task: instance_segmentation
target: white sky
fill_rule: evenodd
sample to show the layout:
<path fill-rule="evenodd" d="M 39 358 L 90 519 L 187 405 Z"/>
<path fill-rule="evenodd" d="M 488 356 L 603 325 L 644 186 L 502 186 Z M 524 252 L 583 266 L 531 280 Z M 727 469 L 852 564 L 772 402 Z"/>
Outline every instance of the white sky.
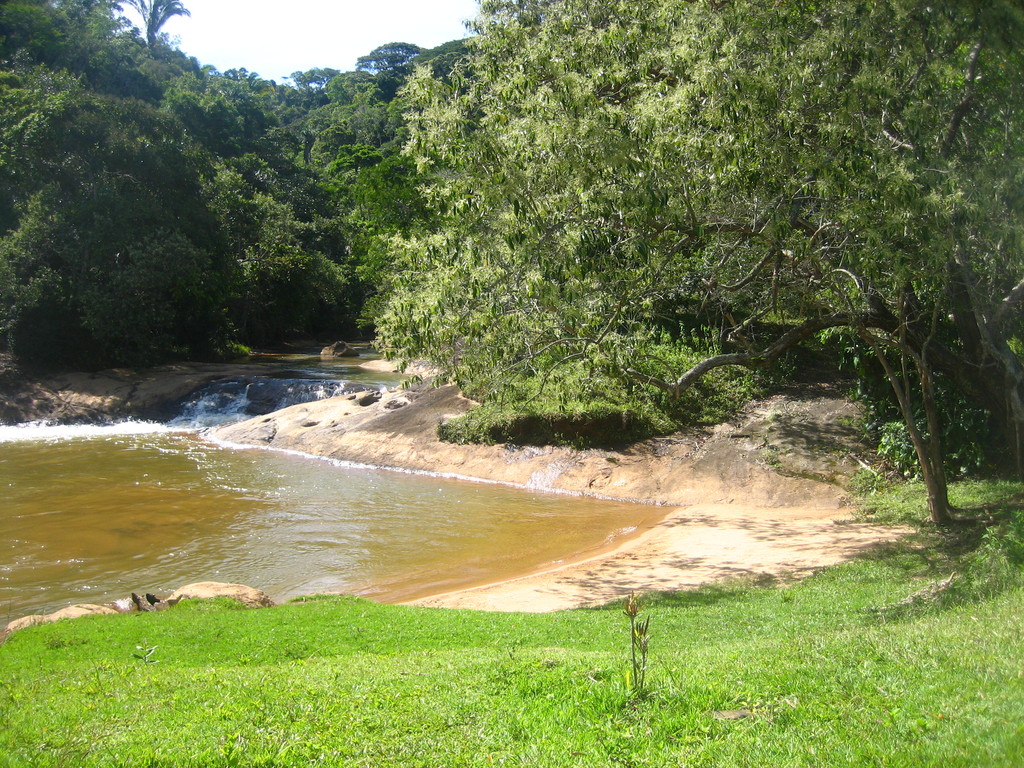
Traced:
<path fill-rule="evenodd" d="M 265 78 L 279 81 L 294 72 L 324 67 L 347 71 L 354 69 L 357 58 L 388 42 L 409 42 L 427 49 L 468 35 L 463 22 L 475 17 L 478 7 L 477 0 L 183 0 L 192 17 L 174 17 L 162 28 L 185 53 L 222 71 L 242 67 Z M 129 9 L 124 14 L 135 22 Z"/>

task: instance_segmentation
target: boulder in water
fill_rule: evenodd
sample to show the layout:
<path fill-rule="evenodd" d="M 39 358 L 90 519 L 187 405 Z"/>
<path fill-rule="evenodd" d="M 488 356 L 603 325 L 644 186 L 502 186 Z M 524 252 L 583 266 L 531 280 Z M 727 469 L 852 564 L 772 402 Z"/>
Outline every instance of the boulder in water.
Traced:
<path fill-rule="evenodd" d="M 355 348 L 343 341 L 339 341 L 325 347 L 321 351 L 321 357 L 359 357 L 360 353 Z"/>
<path fill-rule="evenodd" d="M 200 582 L 184 586 L 175 591 L 167 600 L 168 603 L 176 603 L 181 600 L 196 599 L 207 599 L 219 597 L 228 597 L 236 600 L 251 608 L 272 607 L 276 604 L 265 592 L 245 585 L 215 582 Z"/>

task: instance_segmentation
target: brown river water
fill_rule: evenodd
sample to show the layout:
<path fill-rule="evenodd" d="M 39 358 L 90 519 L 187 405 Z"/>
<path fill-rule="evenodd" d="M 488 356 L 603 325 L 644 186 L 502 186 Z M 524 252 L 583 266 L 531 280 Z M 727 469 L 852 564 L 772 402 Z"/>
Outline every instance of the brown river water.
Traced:
<path fill-rule="evenodd" d="M 532 492 L 515 488 L 345 465 L 264 450 L 234 450 L 205 441 L 193 431 L 173 431 L 164 426 L 131 424 L 102 428 L 69 427 L 25 428 L 0 426 L 0 623 L 28 613 L 51 611 L 75 602 L 101 603 L 127 597 L 132 591 L 163 595 L 186 583 L 206 580 L 245 583 L 265 590 L 277 600 L 321 592 L 355 593 L 380 601 L 397 602 L 521 575 L 605 550 L 663 517 L 656 507 Z"/>

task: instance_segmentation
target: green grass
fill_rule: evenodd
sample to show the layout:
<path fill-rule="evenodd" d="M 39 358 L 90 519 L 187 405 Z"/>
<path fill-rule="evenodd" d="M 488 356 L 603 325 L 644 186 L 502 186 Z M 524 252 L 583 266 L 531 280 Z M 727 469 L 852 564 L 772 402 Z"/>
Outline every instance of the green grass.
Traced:
<path fill-rule="evenodd" d="M 543 615 L 496 614 L 383 606 L 350 597 L 322 598 L 266 610 L 239 610 L 229 601 L 186 603 L 166 612 L 89 618 L 30 628 L 14 634 L 0 650 L 0 766 L 550 766 L 554 767 L 771 766 L 1020 766 L 1024 762 L 1024 590 L 1012 539 L 1024 528 L 1024 512 L 1011 507 L 1006 520 L 965 548 L 962 536 L 926 531 L 906 543 L 784 586 L 734 582 L 693 592 L 648 595 L 643 615 L 651 617 L 649 695 L 638 700 L 629 694 L 629 624 L 620 606 Z M 979 573 L 1001 556 L 1018 574 L 986 592 L 968 591 L 900 613 L 889 609 L 925 585 L 954 571 Z M 723 710 L 747 710 L 749 716 L 731 721 L 714 716 Z"/>

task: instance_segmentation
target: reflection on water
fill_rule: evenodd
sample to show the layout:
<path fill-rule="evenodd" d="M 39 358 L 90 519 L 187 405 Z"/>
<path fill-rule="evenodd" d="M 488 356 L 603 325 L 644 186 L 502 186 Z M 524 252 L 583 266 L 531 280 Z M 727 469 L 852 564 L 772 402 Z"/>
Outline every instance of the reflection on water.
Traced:
<path fill-rule="evenodd" d="M 554 564 L 571 553 L 595 551 L 661 517 L 656 508 L 552 495 L 539 495 L 500 486 L 349 467 L 266 451 L 234 451 L 213 446 L 190 433 L 172 432 L 155 424 L 116 427 L 0 428 L 0 622 L 30 612 L 55 609 L 73 602 L 105 602 L 127 596 L 131 591 L 164 594 L 185 583 L 207 580 L 245 583 L 262 588 L 278 599 L 321 591 L 343 591 L 392 602 L 508 577 Z"/>

